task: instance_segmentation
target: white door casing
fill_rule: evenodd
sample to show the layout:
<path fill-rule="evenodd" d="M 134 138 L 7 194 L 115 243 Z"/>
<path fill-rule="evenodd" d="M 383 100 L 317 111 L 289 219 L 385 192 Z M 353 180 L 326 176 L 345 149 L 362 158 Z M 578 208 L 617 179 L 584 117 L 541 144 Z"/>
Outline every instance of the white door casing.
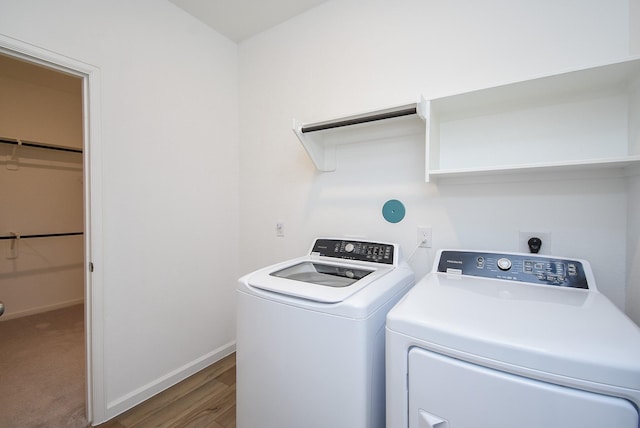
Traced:
<path fill-rule="evenodd" d="M 103 334 L 103 324 L 102 237 L 101 149 L 100 142 L 100 69 L 94 66 L 19 40 L 0 34 L 0 53 L 58 71 L 80 77 L 82 81 L 83 111 L 82 109 L 84 171 L 83 176 L 84 190 L 84 241 L 85 302 L 86 384 L 87 387 L 86 406 L 87 418 L 89 422 L 106 420 L 106 406 L 104 389 Z"/>

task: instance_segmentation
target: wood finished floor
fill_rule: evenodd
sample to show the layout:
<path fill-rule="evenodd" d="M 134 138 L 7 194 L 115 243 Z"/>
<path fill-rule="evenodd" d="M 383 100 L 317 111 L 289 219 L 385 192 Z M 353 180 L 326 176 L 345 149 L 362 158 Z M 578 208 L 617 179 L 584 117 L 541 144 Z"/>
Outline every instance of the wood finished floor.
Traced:
<path fill-rule="evenodd" d="M 207 428 L 236 428 L 236 368 L 235 353 L 228 356 L 181 382 L 98 427 L 105 428 L 170 427 Z"/>

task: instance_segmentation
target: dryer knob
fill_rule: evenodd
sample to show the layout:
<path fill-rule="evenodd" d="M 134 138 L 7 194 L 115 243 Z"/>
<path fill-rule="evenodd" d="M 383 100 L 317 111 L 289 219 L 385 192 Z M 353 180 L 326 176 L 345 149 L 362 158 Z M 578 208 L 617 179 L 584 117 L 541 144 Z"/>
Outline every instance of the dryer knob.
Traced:
<path fill-rule="evenodd" d="M 351 243 L 347 243 L 345 246 L 345 251 L 350 253 L 351 252 L 354 250 L 355 246 Z"/>
<path fill-rule="evenodd" d="M 497 262 L 497 264 L 500 270 L 505 271 L 509 270 L 512 266 L 512 262 L 507 258 L 500 258 Z"/>

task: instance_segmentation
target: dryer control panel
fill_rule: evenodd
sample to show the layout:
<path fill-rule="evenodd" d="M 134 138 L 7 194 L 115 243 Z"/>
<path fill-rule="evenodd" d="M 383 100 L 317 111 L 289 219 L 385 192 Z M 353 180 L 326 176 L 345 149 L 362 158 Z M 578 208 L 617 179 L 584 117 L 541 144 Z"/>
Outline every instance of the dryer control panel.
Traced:
<path fill-rule="evenodd" d="M 472 276 L 517 281 L 531 283 L 574 288 L 589 289 L 584 267 L 581 261 L 528 254 L 496 253 L 468 251 L 443 250 L 440 254 L 437 271 Z"/>
<path fill-rule="evenodd" d="M 352 241 L 337 239 L 317 239 L 314 244 L 310 254 L 315 255 L 343 259 L 370 262 L 393 265 L 395 252 L 395 247 L 393 244 L 369 242 L 370 241 Z"/>

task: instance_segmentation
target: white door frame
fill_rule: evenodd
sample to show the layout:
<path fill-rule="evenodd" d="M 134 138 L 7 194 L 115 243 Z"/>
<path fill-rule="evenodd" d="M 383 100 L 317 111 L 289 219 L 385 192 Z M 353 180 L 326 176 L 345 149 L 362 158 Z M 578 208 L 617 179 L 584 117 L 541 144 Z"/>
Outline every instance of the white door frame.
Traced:
<path fill-rule="evenodd" d="M 102 216 L 100 122 L 100 70 L 94 66 L 19 40 L 0 34 L 0 53 L 82 78 L 83 86 L 83 153 L 84 161 L 83 182 L 85 223 L 84 232 L 85 253 L 84 257 L 85 287 L 85 334 L 86 356 L 86 410 L 89 423 L 106 421 L 106 405 L 104 387 L 103 280 L 102 245 Z"/>

